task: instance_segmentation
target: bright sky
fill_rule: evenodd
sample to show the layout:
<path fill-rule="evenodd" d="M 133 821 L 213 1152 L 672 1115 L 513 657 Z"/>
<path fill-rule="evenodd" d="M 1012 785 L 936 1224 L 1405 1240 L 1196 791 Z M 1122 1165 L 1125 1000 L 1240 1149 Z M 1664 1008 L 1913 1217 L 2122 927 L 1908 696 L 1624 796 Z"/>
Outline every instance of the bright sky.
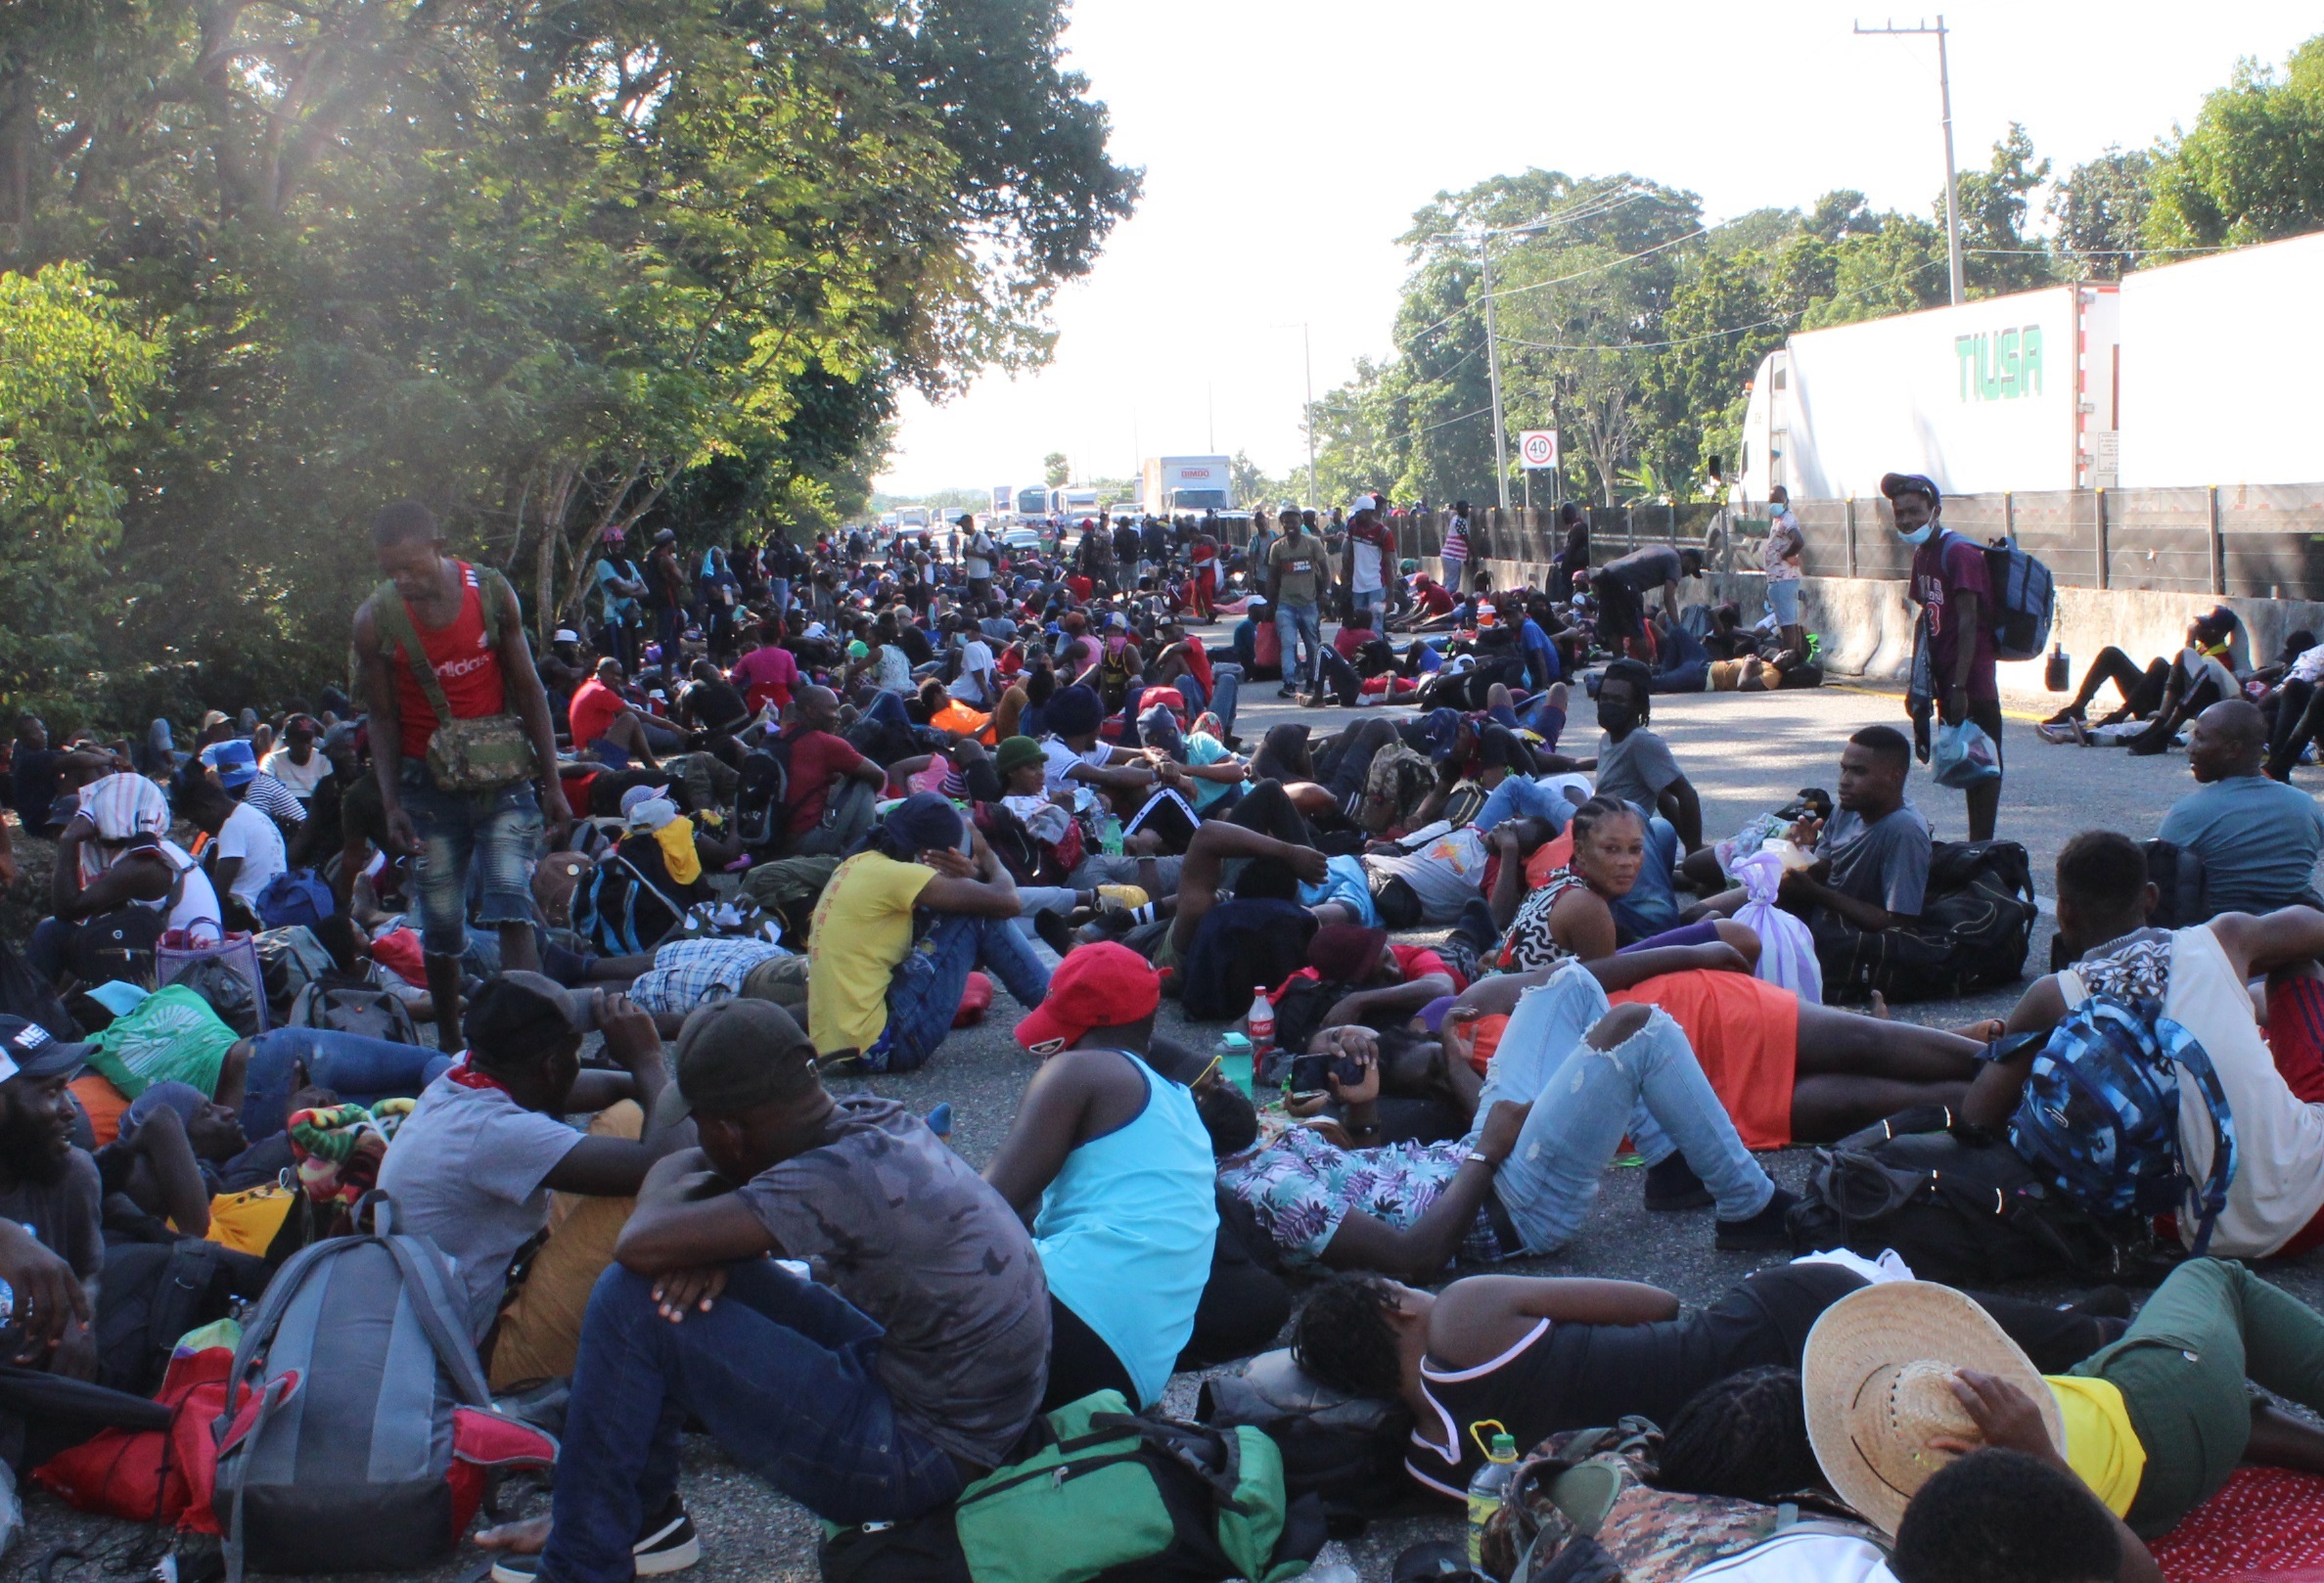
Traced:
<path fill-rule="evenodd" d="M 1850 24 L 1923 20 L 1827 0 L 1574 5 L 1549 0 L 1077 0 L 1068 40 L 1072 62 L 1113 112 L 1116 158 L 1145 168 L 1145 198 L 1086 277 L 1060 294 L 1056 359 L 1017 381 L 993 375 L 939 408 L 909 395 L 882 489 L 898 492 L 1038 482 L 1044 453 L 1065 450 L 1080 477 L 1132 475 L 1141 455 L 1246 451 L 1274 476 L 1303 464 L 1304 323 L 1318 394 L 1346 380 L 1358 355 L 1386 356 L 1406 257 L 1393 241 L 1434 194 L 1532 165 L 1579 174 L 1632 173 L 1699 193 L 1710 218 L 1807 204 L 1830 188 L 1859 188 L 1877 206 L 1929 211 L 1942 174 L 1935 38 L 1855 38 Z M 1946 12 L 1958 161 L 1981 167 L 2013 118 L 2062 174 L 2114 143 L 2139 148 L 2193 115 L 2243 55 L 2277 64 L 2323 25 L 2313 5 L 2275 0 L 2068 5 L 2054 0 L 1952 0 Z"/>

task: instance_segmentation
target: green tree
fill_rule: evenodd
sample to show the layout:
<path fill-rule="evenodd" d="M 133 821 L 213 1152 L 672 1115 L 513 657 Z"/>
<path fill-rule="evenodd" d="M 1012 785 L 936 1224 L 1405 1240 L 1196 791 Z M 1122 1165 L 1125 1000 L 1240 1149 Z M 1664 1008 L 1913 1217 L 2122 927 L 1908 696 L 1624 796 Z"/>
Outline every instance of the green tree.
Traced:
<path fill-rule="evenodd" d="M 0 604 L 10 614 L 0 625 L 0 699 L 74 720 L 92 701 L 99 612 L 141 592 L 107 582 L 106 558 L 118 542 L 123 462 L 161 378 L 162 348 L 131 323 L 116 294 L 78 265 L 57 264 L 31 275 L 0 272 Z"/>
<path fill-rule="evenodd" d="M 86 258 L 169 336 L 167 402 L 138 443 L 114 569 L 166 589 L 130 607 L 105 642 L 114 674 L 179 659 L 184 693 L 141 697 L 141 706 L 283 696 L 338 671 L 352 593 L 371 578 L 359 523 L 382 499 L 412 493 L 437 506 L 468 552 L 510 567 L 544 623 L 571 607 L 603 530 L 653 519 L 691 534 L 818 525 L 860 506 L 902 386 L 941 395 L 983 366 L 1020 366 L 1047 355 L 1050 295 L 1087 263 L 1135 196 L 1138 176 L 1105 158 L 1106 113 L 1060 65 L 1053 0 L 943 0 L 792 9 L 747 0 L 475 0 L 416 7 L 403 0 L 181 0 L 169 5 L 46 2 L 0 11 L 0 266 Z"/>
<path fill-rule="evenodd" d="M 2004 137 L 1995 143 L 1986 170 L 1962 172 L 1958 178 L 1959 205 L 1963 235 L 1965 287 L 1972 297 L 2028 290 L 2054 283 L 2057 277 L 2048 246 L 2025 234 L 2029 193 L 2047 180 L 2052 166 L 2048 158 L 2035 159 L 2032 141 L 2023 125 L 2013 121 Z M 1944 204 L 1940 193 L 1934 213 L 1941 221 Z"/>
<path fill-rule="evenodd" d="M 2161 146 L 2152 172 L 2153 202 L 2143 226 L 2149 244 L 2159 248 L 2203 248 L 2258 243 L 2308 232 L 2324 224 L 2324 34 L 2294 50 L 2282 74 L 2251 58 L 2239 62 L 2230 85 L 2209 94 L 2193 127 Z"/>
<path fill-rule="evenodd" d="M 1046 485 L 1053 489 L 1064 487 L 1071 480 L 1071 473 L 1070 461 L 1064 452 L 1050 452 L 1043 458 L 1043 475 Z"/>
<path fill-rule="evenodd" d="M 2049 199 L 2048 211 L 2058 223 L 2058 247 L 2082 278 L 2115 280 L 2134 266 L 2152 198 L 2153 159 L 2145 151 L 2126 151 L 2112 146 L 2096 158 L 2075 167 Z"/>

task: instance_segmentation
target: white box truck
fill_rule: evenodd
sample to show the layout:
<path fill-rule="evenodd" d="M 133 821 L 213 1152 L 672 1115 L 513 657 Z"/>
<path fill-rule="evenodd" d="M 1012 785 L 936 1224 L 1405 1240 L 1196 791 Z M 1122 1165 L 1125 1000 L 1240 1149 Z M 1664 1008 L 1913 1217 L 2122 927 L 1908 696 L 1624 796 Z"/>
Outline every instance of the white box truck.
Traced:
<path fill-rule="evenodd" d="M 2126 487 L 2324 482 L 2324 423 L 2319 423 L 2311 383 L 2324 356 L 2324 232 L 2128 274 L 2121 282 L 2120 484 Z"/>
<path fill-rule="evenodd" d="M 1145 512 L 1161 515 L 1178 512 L 1225 511 L 1233 508 L 1230 456 L 1181 456 L 1149 458 L 1143 463 L 1140 504 Z"/>
<path fill-rule="evenodd" d="M 1924 473 L 1949 493 L 2112 487 L 2116 433 L 2119 297 L 2114 282 L 2050 288 L 1792 336 L 1760 363 L 1748 397 L 1738 479 L 1746 503 L 1764 502 L 1775 483 L 1801 499 L 1876 496 L 1883 474 Z"/>

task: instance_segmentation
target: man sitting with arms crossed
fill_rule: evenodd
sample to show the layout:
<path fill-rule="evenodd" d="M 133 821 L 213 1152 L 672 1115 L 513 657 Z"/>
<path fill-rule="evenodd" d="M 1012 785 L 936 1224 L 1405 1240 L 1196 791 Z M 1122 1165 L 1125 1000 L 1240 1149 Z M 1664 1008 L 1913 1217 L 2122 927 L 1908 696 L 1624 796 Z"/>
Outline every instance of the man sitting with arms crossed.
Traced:
<path fill-rule="evenodd" d="M 736 999 L 697 1011 L 676 1044 L 676 1107 L 692 1110 L 702 1144 L 657 1165 L 590 1303 L 563 1439 L 545 1552 L 502 1560 L 493 1574 L 504 1582 L 624 1583 L 644 1569 L 631 1553 L 648 1515 L 675 1508 L 681 1426 L 695 1417 L 738 1463 L 819 1516 L 844 1524 L 908 1520 L 939 1507 L 1009 1455 L 1042 1399 L 1051 1335 L 1048 1292 L 1029 1234 L 1005 1199 L 898 1102 L 864 1094 L 835 1099 L 819 1081 L 815 1048 L 780 1007 Z M 828 1288 L 770 1259 L 828 1259 Z M 542 1544 L 537 1524 L 494 1535 L 513 1547 Z"/>
<path fill-rule="evenodd" d="M 569 993 L 539 973 L 516 971 L 486 981 L 465 1015 L 466 1059 L 428 1085 L 382 1160 L 378 1185 L 396 1200 L 399 1227 L 429 1238 L 455 1260 L 468 1297 L 471 1326 L 497 1388 L 571 1373 L 588 1289 L 613 1257 L 614 1242 L 650 1168 L 668 1149 L 639 1142 L 646 1116 L 665 1084 L 661 1048 L 650 1018 L 618 995 L 602 1002 L 606 1050 L 624 1071 L 580 1071 L 581 1020 Z M 574 1112 L 599 1112 L 587 1135 L 562 1119 Z M 510 1266 L 531 1246 L 520 1286 L 510 1293 Z"/>

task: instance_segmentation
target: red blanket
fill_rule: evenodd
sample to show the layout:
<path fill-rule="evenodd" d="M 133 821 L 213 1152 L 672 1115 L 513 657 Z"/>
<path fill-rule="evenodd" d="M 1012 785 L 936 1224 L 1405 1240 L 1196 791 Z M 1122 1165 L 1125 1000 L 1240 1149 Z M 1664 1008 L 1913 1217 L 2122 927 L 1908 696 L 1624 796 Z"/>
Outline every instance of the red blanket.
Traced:
<path fill-rule="evenodd" d="M 2219 1493 L 2190 1514 L 2171 1532 L 2149 1547 L 2169 1583 L 2324 1583 L 2324 1478 L 2282 1470 L 2247 1467 L 2239 1469 Z"/>

